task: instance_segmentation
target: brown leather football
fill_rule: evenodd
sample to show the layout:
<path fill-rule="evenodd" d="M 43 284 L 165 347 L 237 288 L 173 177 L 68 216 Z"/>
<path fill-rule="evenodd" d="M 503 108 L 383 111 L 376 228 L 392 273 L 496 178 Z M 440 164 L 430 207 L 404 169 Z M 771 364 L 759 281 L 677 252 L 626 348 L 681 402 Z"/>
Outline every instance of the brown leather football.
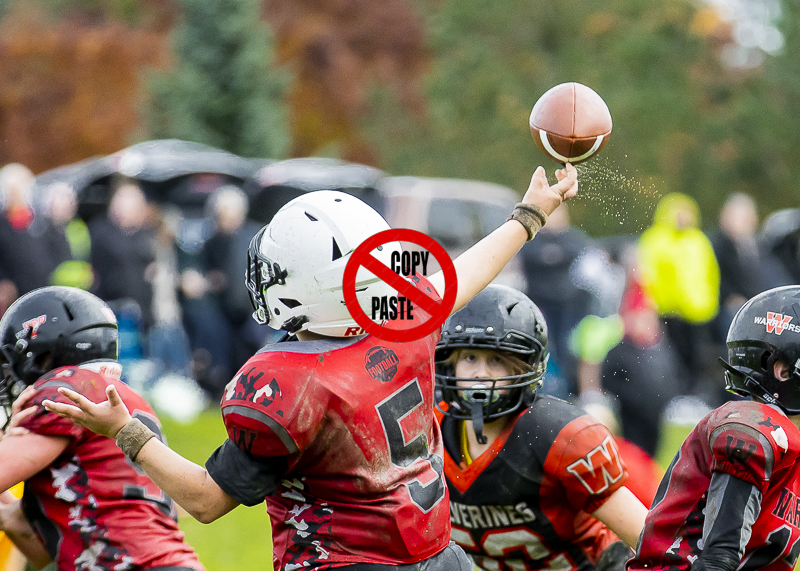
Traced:
<path fill-rule="evenodd" d="M 605 102 L 594 90 L 580 83 L 571 82 L 558 85 L 550 89 L 541 96 L 534 106 L 530 116 L 530 127 L 533 138 L 541 151 L 554 160 L 562 164 L 568 162 L 575 164 L 588 160 L 604 147 L 612 130 L 612 120 L 610 112 Z"/>

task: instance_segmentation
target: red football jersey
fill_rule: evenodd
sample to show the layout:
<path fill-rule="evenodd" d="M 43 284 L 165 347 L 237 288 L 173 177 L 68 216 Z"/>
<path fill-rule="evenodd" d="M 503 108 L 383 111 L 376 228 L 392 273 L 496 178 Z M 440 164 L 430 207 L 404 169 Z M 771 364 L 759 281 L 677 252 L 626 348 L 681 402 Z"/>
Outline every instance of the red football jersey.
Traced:
<path fill-rule="evenodd" d="M 96 434 L 39 406 L 37 411 L 20 425 L 40 435 L 67 437 L 71 440 L 64 452 L 48 467 L 24 483 L 23 510 L 60 570 L 119 571 L 157 567 L 184 567 L 201 570 L 202 566 L 177 525 L 173 503 L 136 465 L 126 458 L 113 440 Z M 70 388 L 95 402 L 105 401 L 105 387 L 113 383 L 132 414 L 160 436 L 160 424 L 151 407 L 135 392 L 119 380 L 122 368 L 117 361 L 100 360 L 53 370 L 36 382 L 33 403 L 40 405 L 44 399 L 72 404 L 56 390 L 60 387 Z"/>
<path fill-rule="evenodd" d="M 507 426 L 491 447 L 467 466 L 462 464 L 459 433 L 461 422 L 440 414 L 445 442 L 445 471 L 451 502 L 452 538 L 471 555 L 480 568 L 500 571 L 554 569 L 561 571 L 591 571 L 602 552 L 619 538 L 601 522 L 590 515 L 624 484 L 627 478 L 626 467 L 607 428 L 575 406 L 554 397 L 537 395 L 535 401 Z"/>
<path fill-rule="evenodd" d="M 437 554 L 449 544 L 450 530 L 447 494 L 442 476 L 443 449 L 440 431 L 434 416 L 433 356 L 440 329 L 420 340 L 402 343 L 385 342 L 370 335 L 363 338 L 281 343 L 265 347 L 242 367 L 223 395 L 222 410 L 229 438 L 252 458 L 284 457 L 289 465 L 280 489 L 265 499 L 273 530 L 274 569 L 334 568 L 357 563 L 393 564 L 417 562 Z M 424 278 L 416 285 L 432 298 L 440 299 Z M 414 306 L 413 319 L 425 320 L 428 316 Z M 398 329 L 414 326 L 420 322 L 405 323 L 393 322 Z"/>
<path fill-rule="evenodd" d="M 755 486 L 762 495 L 761 506 L 745 549 L 739 571 L 761 569 L 787 571 L 794 567 L 800 548 L 800 470 L 797 460 L 800 449 L 800 432 L 784 414 L 775 408 L 752 401 L 739 401 L 725 404 L 707 415 L 685 440 L 664 477 L 647 518 L 636 556 L 628 565 L 628 570 L 649 569 L 687 570 L 702 551 L 703 528 L 706 517 L 707 493 L 713 472 L 728 474 Z M 726 501 L 740 501 L 726 496 Z"/>

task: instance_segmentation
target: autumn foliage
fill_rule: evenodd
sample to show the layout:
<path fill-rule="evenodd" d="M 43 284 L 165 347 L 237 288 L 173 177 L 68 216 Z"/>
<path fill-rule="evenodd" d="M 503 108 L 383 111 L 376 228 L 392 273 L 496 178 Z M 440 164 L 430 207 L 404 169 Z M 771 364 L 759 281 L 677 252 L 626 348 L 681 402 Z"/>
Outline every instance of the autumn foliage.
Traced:
<path fill-rule="evenodd" d="M 374 147 L 359 134 L 359 119 L 370 111 L 369 100 L 370 91 L 378 85 L 390 86 L 398 100 L 412 112 L 420 113 L 425 105 L 422 82 L 427 60 L 424 20 L 413 9 L 413 4 L 405 0 L 283 0 L 264 0 L 265 16 L 276 32 L 278 64 L 289 65 L 294 77 L 289 96 L 292 118 L 293 156 L 309 156 L 330 143 L 339 143 L 342 158 L 369 164 L 380 163 Z"/>
<path fill-rule="evenodd" d="M 129 145 L 140 124 L 138 104 L 141 86 L 141 69 L 148 65 L 158 65 L 165 57 L 165 31 L 159 26 L 136 27 L 93 13 L 74 13 L 54 21 L 38 7 L 16 3 L 0 22 L 0 163 L 21 162 L 37 172 L 97 155 L 111 153 Z"/>

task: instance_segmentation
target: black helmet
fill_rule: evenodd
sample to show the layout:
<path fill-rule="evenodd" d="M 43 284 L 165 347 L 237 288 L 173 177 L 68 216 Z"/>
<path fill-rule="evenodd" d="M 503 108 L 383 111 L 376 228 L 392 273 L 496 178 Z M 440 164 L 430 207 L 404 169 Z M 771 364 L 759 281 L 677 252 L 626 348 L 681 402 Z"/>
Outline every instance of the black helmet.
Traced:
<path fill-rule="evenodd" d="M 436 385 L 448 407 L 444 413 L 458 419 L 471 419 L 479 441 L 485 442 L 482 432 L 484 421 L 493 420 L 512 413 L 532 402 L 536 392 L 542 385 L 546 369 L 548 337 L 547 325 L 540 310 L 527 296 L 515 289 L 500 285 L 489 285 L 472 299 L 467 305 L 449 318 L 445 323 L 440 341 L 436 347 Z M 453 366 L 445 363 L 456 348 L 493 350 L 511 353 L 529 366 L 529 370 L 520 374 L 494 379 L 487 384 L 461 388 L 457 384 L 460 379 L 454 376 Z M 494 385 L 500 380 L 511 383 L 496 390 Z"/>
<path fill-rule="evenodd" d="M 726 370 L 726 389 L 742 396 L 750 396 L 769 404 L 777 405 L 788 414 L 800 414 L 800 286 L 787 286 L 769 290 L 750 299 L 736 314 L 730 326 L 727 337 L 728 362 L 720 360 Z M 783 382 L 774 377 L 773 366 L 776 361 L 783 361 L 789 368 L 791 377 Z"/>
<path fill-rule="evenodd" d="M 32 384 L 41 376 L 50 370 L 63 366 L 80 364 L 95 359 L 116 359 L 118 354 L 118 326 L 113 311 L 99 298 L 83 290 L 70 287 L 53 286 L 37 289 L 16 300 L 8 309 L 0 322 L 0 362 L 2 366 L 2 377 L 0 381 L 0 404 L 8 409 L 25 387 Z"/>

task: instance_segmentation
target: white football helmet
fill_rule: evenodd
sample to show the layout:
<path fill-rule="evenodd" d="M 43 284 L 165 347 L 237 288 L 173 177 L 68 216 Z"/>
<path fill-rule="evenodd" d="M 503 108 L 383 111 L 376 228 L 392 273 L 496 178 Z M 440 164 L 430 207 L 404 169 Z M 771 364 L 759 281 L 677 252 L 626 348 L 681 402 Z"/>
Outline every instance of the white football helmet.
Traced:
<path fill-rule="evenodd" d="M 293 333 L 302 330 L 337 337 L 351 335 L 358 326 L 345 305 L 343 293 L 343 273 L 351 254 L 365 239 L 390 227 L 380 214 L 356 197 L 342 192 L 325 190 L 307 193 L 287 203 L 275 215 L 252 239 L 249 248 L 246 282 L 254 309 L 253 317 L 258 323 Z M 356 295 L 365 314 L 370 315 L 372 297 L 397 296 L 397 291 L 361 266 L 356 276 Z M 391 242 L 371 251 L 372 256 L 389 267 L 392 251 L 402 252 L 399 242 Z"/>

